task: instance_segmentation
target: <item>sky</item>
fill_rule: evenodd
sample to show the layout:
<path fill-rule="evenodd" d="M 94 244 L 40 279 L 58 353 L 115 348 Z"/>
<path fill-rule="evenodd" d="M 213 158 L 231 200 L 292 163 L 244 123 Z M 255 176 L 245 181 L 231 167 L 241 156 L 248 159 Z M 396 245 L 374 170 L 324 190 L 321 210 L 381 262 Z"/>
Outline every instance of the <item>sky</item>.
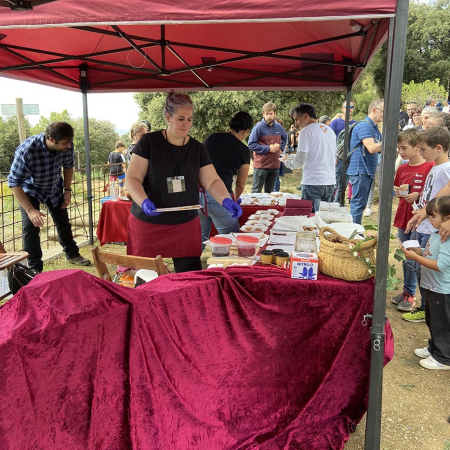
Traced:
<path fill-rule="evenodd" d="M 48 117 L 51 112 L 61 112 L 66 109 L 74 118 L 83 116 L 81 93 L 55 88 L 37 84 L 0 77 L 0 104 L 15 104 L 17 98 L 22 98 L 23 104 L 39 104 L 40 115 Z M 88 93 L 87 96 L 89 117 L 101 120 L 108 120 L 112 122 L 117 130 L 128 131 L 133 123 L 138 120 L 139 107 L 133 98 L 133 93 L 93 94 Z M 33 126 L 39 121 L 39 116 L 30 115 L 26 117 Z"/>

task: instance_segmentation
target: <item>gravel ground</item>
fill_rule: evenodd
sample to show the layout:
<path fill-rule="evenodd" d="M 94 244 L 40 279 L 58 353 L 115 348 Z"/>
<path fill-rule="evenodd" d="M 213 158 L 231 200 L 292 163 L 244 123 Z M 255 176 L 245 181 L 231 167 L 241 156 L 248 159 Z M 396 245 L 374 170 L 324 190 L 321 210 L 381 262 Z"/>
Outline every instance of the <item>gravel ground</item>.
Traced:
<path fill-rule="evenodd" d="M 392 296 L 396 295 L 399 291 L 388 292 L 386 299 L 386 313 L 393 331 L 395 347 L 394 359 L 384 368 L 382 410 L 381 439 L 381 450 L 450 450 L 450 371 L 438 371 L 425 369 L 418 364 L 419 358 L 414 355 L 414 348 L 426 347 L 429 336 L 429 332 L 425 323 L 412 323 L 402 320 L 402 314 L 390 300 Z M 345 450 L 364 450 L 365 430 L 365 416 L 346 444 Z M 371 219 L 376 220 L 377 207 L 375 206 Z M 398 273 L 401 273 L 401 265 L 396 263 Z M 397 244 L 392 240 L 391 248 L 396 248 Z"/>

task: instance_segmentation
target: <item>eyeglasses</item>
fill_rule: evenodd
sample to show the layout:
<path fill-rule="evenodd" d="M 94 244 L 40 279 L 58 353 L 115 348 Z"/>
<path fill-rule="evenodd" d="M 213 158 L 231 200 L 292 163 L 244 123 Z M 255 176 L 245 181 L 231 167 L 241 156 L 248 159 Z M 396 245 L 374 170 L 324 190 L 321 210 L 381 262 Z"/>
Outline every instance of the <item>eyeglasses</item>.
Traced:
<path fill-rule="evenodd" d="M 378 110 L 382 113 L 384 113 L 384 109 L 377 108 L 373 108 Z"/>

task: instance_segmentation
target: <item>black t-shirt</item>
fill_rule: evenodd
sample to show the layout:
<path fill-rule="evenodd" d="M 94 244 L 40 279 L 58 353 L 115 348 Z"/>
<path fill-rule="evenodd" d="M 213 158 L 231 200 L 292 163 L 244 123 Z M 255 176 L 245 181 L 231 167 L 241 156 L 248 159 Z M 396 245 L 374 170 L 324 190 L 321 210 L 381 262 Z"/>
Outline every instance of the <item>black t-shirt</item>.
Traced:
<path fill-rule="evenodd" d="M 206 138 L 204 144 L 211 158 L 213 164 L 219 176 L 224 183 L 228 191 L 232 193 L 232 188 L 233 178 L 237 173 L 239 168 L 244 164 L 250 164 L 250 152 L 247 146 L 243 143 L 231 133 L 214 133 Z"/>
<path fill-rule="evenodd" d="M 143 183 L 144 189 L 149 199 L 154 203 L 157 208 L 162 208 L 195 205 L 199 203 L 199 193 L 198 189 L 200 168 L 211 164 L 211 160 L 204 146 L 192 137 L 184 146 L 171 145 L 160 131 L 145 134 L 134 147 L 133 154 L 149 160 L 148 171 Z M 157 216 L 151 217 L 145 215 L 140 207 L 133 201 L 131 212 L 135 217 L 145 222 L 168 225 L 184 223 L 190 221 L 198 215 L 197 210 L 170 212 L 165 212 Z M 186 189 L 184 192 L 168 193 L 167 177 L 184 176 Z"/>
<path fill-rule="evenodd" d="M 125 159 L 123 155 L 119 152 L 114 151 L 116 152 L 111 152 L 109 156 L 108 161 L 111 165 L 110 168 L 110 175 L 121 175 L 124 173 L 122 164 L 125 163 Z"/>
<path fill-rule="evenodd" d="M 291 131 L 290 129 L 287 134 L 287 147 L 294 147 L 295 145 L 295 131 Z M 294 135 L 294 139 L 292 139 L 292 135 Z"/>

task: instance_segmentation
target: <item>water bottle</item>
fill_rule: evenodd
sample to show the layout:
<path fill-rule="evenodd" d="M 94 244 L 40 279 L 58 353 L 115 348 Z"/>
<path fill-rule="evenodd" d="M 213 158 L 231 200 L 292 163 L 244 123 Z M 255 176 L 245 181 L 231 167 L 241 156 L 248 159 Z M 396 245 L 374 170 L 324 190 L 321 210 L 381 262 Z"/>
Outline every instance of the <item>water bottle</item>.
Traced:
<path fill-rule="evenodd" d="M 9 292 L 8 277 L 8 273 L 6 269 L 0 271 L 0 297 L 8 292 Z"/>
<path fill-rule="evenodd" d="M 117 201 L 118 199 L 118 189 L 117 185 L 115 181 L 112 181 L 110 185 L 110 200 L 113 201 Z"/>

